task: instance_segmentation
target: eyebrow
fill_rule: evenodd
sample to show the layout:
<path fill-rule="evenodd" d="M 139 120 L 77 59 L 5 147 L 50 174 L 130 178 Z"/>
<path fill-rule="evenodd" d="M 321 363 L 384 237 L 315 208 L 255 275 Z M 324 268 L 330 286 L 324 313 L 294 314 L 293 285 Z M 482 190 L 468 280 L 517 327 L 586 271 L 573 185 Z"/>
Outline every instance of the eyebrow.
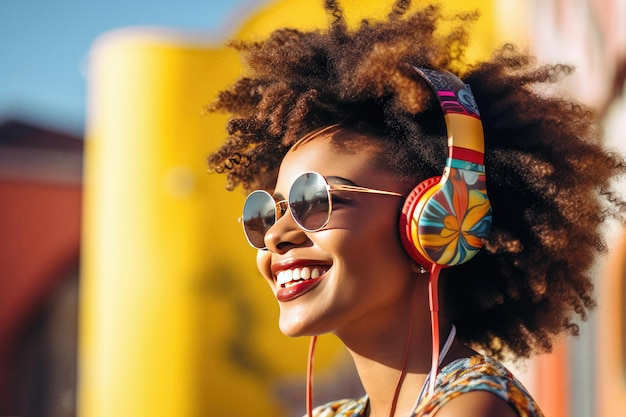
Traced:
<path fill-rule="evenodd" d="M 330 176 L 326 177 L 328 182 L 331 183 L 346 185 L 358 186 L 357 184 L 350 180 L 342 177 L 336 176 Z"/>

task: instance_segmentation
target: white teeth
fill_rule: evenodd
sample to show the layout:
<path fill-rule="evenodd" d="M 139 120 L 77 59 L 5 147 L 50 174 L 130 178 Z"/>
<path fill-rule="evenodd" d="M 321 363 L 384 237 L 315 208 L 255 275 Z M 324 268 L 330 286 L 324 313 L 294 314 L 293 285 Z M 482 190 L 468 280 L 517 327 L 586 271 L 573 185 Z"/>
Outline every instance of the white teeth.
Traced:
<path fill-rule="evenodd" d="M 310 279 L 311 277 L 311 272 L 310 268 L 306 267 L 300 271 L 300 278 L 306 280 Z"/>
<path fill-rule="evenodd" d="M 299 268 L 295 268 L 291 270 L 285 270 L 278 272 L 277 277 L 277 285 L 285 285 L 291 282 L 292 284 L 299 280 L 306 280 L 318 278 L 322 273 L 320 269 L 316 267 L 303 267 Z"/>
<path fill-rule="evenodd" d="M 292 280 L 292 271 L 290 270 L 282 270 L 284 271 L 280 271 L 277 275 L 277 284 L 281 285 L 286 283 Z"/>

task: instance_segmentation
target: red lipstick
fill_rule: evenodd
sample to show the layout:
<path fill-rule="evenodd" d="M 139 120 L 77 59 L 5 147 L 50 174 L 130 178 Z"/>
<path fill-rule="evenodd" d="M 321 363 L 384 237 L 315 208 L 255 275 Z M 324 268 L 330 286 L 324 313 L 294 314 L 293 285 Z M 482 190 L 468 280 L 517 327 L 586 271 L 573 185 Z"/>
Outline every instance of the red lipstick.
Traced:
<path fill-rule="evenodd" d="M 281 302 L 285 302 L 290 301 L 301 296 L 306 293 L 310 291 L 318 285 L 322 278 L 315 278 L 317 279 L 312 279 L 300 281 L 293 285 L 287 286 L 289 287 L 279 288 L 276 294 L 276 298 Z"/>

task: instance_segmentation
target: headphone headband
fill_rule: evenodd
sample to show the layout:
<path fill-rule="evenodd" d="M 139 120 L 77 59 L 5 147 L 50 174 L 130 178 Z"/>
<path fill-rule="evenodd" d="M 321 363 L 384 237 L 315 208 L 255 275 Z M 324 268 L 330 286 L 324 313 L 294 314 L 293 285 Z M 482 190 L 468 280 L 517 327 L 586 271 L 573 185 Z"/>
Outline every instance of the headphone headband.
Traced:
<path fill-rule="evenodd" d="M 469 85 L 463 83 L 457 76 L 446 70 L 435 70 L 411 66 L 415 71 L 424 79 L 434 92 L 442 109 L 446 123 L 448 135 L 449 157 L 455 159 L 484 165 L 484 135 L 480 115 L 473 94 Z"/>
<path fill-rule="evenodd" d="M 470 87 L 462 82 L 457 76 L 446 70 L 435 70 L 411 66 L 429 85 L 435 93 L 443 110 L 444 114 L 452 113 L 459 114 L 463 114 L 480 119 L 480 115 Z"/>

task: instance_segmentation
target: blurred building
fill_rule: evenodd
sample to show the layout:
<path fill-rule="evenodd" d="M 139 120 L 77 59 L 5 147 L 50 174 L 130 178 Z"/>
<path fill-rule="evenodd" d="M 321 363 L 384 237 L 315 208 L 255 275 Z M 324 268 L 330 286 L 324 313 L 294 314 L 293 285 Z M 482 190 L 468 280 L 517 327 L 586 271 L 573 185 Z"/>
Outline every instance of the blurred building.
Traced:
<path fill-rule="evenodd" d="M 0 123 L 0 415 L 62 417 L 74 415 L 76 382 L 76 342 L 78 273 L 82 183 L 82 156 L 83 142 L 79 137 L 15 120 Z"/>
<path fill-rule="evenodd" d="M 535 0 L 529 3 L 527 27 L 531 50 L 541 62 L 573 65 L 576 71 L 562 83 L 561 93 L 578 99 L 597 110 L 605 129 L 607 144 L 626 155 L 626 0 Z M 560 408 L 563 416 L 580 417 L 590 416 L 613 417 L 623 416 L 626 408 L 626 233 L 618 223 L 612 223 L 606 230 L 609 252 L 607 257 L 599 260 L 594 274 L 598 307 L 588 322 L 582 325 L 580 337 L 568 341 L 564 347 L 562 359 L 566 373 L 561 378 L 564 394 Z M 626 182 L 621 179 L 621 190 L 626 196 Z"/>

